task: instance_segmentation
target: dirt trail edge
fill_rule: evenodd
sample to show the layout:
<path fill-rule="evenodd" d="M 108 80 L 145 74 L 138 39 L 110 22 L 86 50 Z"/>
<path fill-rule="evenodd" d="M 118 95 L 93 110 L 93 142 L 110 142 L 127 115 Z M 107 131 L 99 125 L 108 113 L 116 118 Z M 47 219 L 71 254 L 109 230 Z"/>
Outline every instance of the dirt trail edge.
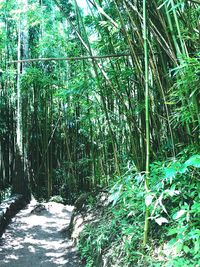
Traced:
<path fill-rule="evenodd" d="M 33 200 L 26 208 L 22 210 L 14 217 L 3 235 L 0 239 L 0 267 L 50 267 L 57 266 L 76 267 L 80 267 L 82 266 L 77 256 L 76 250 L 73 246 L 72 242 L 64 237 L 61 230 L 69 224 L 73 208 L 72 206 L 66 206 L 57 203 L 51 202 L 44 204 L 45 208 L 38 212 L 32 213 L 37 201 Z"/>

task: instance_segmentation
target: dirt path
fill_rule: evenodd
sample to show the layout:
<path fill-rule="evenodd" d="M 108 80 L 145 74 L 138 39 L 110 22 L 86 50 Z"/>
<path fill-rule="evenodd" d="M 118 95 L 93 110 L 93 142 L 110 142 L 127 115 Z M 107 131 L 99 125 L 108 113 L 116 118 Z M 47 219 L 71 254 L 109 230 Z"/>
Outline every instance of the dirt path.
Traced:
<path fill-rule="evenodd" d="M 78 267 L 82 266 L 79 261 L 75 249 L 72 245 L 71 241 L 65 239 L 60 231 L 69 223 L 73 207 L 55 203 L 53 202 L 45 204 L 46 210 L 42 210 L 40 213 L 32 214 L 31 211 L 37 202 L 34 199 L 28 206 L 28 207 L 17 214 L 10 224 L 0 240 L 0 267 L 51 267 L 55 266 Z"/>

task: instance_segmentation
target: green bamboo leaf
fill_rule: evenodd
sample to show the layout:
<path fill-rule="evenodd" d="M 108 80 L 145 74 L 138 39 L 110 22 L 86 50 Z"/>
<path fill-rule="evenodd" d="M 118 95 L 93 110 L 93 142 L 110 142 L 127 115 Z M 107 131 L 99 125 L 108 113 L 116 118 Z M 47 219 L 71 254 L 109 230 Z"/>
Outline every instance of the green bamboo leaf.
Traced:
<path fill-rule="evenodd" d="M 177 228 L 173 228 L 169 229 L 169 230 L 167 234 L 167 236 L 171 236 L 177 234 Z"/>
<path fill-rule="evenodd" d="M 188 170 L 186 165 L 184 164 L 182 164 L 179 169 L 178 172 L 182 174 L 183 174 Z"/>
<path fill-rule="evenodd" d="M 188 246 L 184 245 L 183 249 L 186 254 L 190 251 L 190 248 Z"/>
<path fill-rule="evenodd" d="M 196 154 L 198 155 L 194 155 L 189 158 L 185 163 L 185 166 L 188 166 L 186 167 L 191 166 L 198 168 L 200 168 L 200 155 Z"/>
<path fill-rule="evenodd" d="M 182 251 L 183 247 L 183 243 L 182 242 L 178 242 L 176 245 L 176 252 L 178 253 Z"/>
<path fill-rule="evenodd" d="M 200 240 L 199 239 L 195 241 L 194 248 L 195 253 L 199 252 L 200 244 Z"/>
<path fill-rule="evenodd" d="M 189 97 L 191 98 L 197 91 L 198 93 L 199 88 L 195 88 L 195 90 L 193 90 Z"/>
<path fill-rule="evenodd" d="M 170 247 L 173 247 L 176 243 L 177 242 L 176 238 L 172 238 L 168 243 L 169 248 Z"/>
<path fill-rule="evenodd" d="M 175 176 L 177 172 L 177 171 L 172 165 L 171 167 L 165 168 L 164 173 L 165 171 L 165 178 L 169 179 L 173 177 L 175 177 Z"/>

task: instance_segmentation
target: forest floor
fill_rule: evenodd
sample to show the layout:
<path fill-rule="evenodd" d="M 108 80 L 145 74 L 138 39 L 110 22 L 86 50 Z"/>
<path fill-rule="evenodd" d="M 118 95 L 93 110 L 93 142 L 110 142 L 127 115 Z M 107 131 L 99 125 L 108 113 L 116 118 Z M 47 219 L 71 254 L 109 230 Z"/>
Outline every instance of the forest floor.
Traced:
<path fill-rule="evenodd" d="M 55 266 L 78 267 L 82 266 L 78 258 L 76 249 L 74 247 L 71 241 L 65 238 L 62 233 L 62 229 L 66 227 L 69 224 L 73 208 L 72 206 L 66 206 L 53 202 L 45 203 L 45 209 L 44 209 L 37 213 L 31 213 L 37 203 L 34 199 L 26 208 L 22 210 L 14 217 L 0 240 L 0 267 L 51 267 Z"/>

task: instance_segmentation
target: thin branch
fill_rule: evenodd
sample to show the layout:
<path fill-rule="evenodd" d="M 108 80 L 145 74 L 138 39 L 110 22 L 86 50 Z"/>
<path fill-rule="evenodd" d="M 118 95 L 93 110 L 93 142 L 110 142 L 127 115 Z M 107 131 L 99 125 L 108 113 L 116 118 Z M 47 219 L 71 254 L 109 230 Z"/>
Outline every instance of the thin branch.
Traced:
<path fill-rule="evenodd" d="M 112 58 L 123 57 L 127 57 L 132 56 L 128 53 L 123 53 L 121 54 L 113 54 L 109 55 L 95 56 L 91 56 L 73 57 L 55 58 L 38 58 L 30 59 L 16 60 L 8 62 L 9 64 L 18 63 L 34 62 L 43 61 L 71 61 L 80 60 L 95 59 Z"/>

